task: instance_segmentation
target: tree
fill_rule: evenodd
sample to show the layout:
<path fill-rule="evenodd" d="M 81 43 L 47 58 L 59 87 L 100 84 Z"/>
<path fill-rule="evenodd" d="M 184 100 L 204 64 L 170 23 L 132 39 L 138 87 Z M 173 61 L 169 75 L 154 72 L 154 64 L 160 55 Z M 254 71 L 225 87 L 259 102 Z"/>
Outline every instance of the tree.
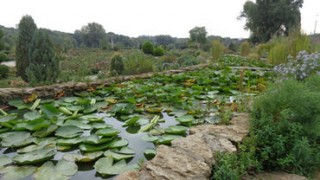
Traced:
<path fill-rule="evenodd" d="M 33 37 L 32 42 L 29 49 L 29 54 L 30 64 L 27 69 L 26 72 L 28 78 L 28 82 L 32 84 L 45 83 L 51 83 L 55 82 L 59 72 L 59 63 L 58 59 L 57 59 L 54 51 L 54 47 L 50 39 L 48 34 L 43 30 L 40 30 L 36 31 Z"/>
<path fill-rule="evenodd" d="M 154 47 L 152 43 L 150 41 L 146 41 L 143 45 L 142 47 L 142 51 L 146 54 L 151 54 L 152 55 L 154 51 Z"/>
<path fill-rule="evenodd" d="M 199 45 L 204 45 L 206 43 L 207 39 L 206 40 L 207 35 L 207 31 L 206 31 L 205 27 L 195 27 L 189 31 L 190 36 L 190 40 L 193 42 L 201 44 Z"/>
<path fill-rule="evenodd" d="M 224 46 L 220 41 L 216 40 L 212 42 L 212 55 L 213 61 L 216 61 L 223 55 L 225 47 Z"/>
<path fill-rule="evenodd" d="M 256 2 L 248 1 L 244 4 L 243 10 L 239 18 L 245 18 L 246 20 L 245 28 L 251 31 L 252 35 L 251 39 L 256 42 L 266 42 L 274 36 L 288 36 L 290 31 L 294 28 L 300 28 L 300 24 L 301 18 L 300 9 L 303 3 L 303 0 L 272 0 L 274 1 L 266 0 L 256 0 Z"/>
<path fill-rule="evenodd" d="M 37 27 L 32 17 L 28 15 L 24 16 L 23 16 L 19 23 L 18 30 L 19 31 L 18 36 L 16 48 L 16 61 L 17 75 L 21 77 L 24 81 L 28 81 L 27 75 L 26 74 L 26 70 L 28 67 L 30 63 L 30 59 L 28 54 L 29 52 L 29 48 L 32 41 L 32 36 L 33 38 L 34 33 L 37 29 Z"/>
<path fill-rule="evenodd" d="M 80 31 L 76 30 L 75 33 L 75 37 L 79 38 L 78 37 L 80 33 L 81 40 L 80 42 L 84 44 L 82 45 L 88 46 L 86 47 L 96 48 L 100 47 L 101 43 L 100 45 L 101 42 L 106 36 L 105 30 L 102 25 L 101 25 L 97 23 L 88 23 L 88 25 L 82 27 Z M 79 41 L 77 38 L 77 42 L 79 42 Z"/>
<path fill-rule="evenodd" d="M 0 28 L 0 63 L 8 60 L 8 58 L 4 51 L 6 48 L 5 44 L 2 40 L 3 36 L 3 32 Z"/>

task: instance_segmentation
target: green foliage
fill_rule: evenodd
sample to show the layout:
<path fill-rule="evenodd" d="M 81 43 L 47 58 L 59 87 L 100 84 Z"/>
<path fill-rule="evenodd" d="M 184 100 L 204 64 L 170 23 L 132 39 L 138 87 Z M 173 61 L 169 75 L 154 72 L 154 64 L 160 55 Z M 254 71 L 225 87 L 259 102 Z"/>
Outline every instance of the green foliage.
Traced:
<path fill-rule="evenodd" d="M 224 49 L 225 48 L 224 45 L 217 40 L 216 40 L 212 42 L 212 57 L 213 61 L 216 61 L 217 60 L 223 55 Z"/>
<path fill-rule="evenodd" d="M 320 120 L 320 96 L 318 84 L 320 80 L 320 76 L 315 76 L 306 80 L 306 82 L 299 82 L 292 80 L 288 80 L 284 82 L 276 84 L 263 95 L 257 99 L 254 105 L 252 113 L 251 130 L 252 135 L 256 140 L 256 156 L 264 169 L 273 170 L 281 170 L 310 176 L 316 170 L 320 168 Z"/>
<path fill-rule="evenodd" d="M 123 74 L 124 70 L 124 65 L 122 56 L 118 54 L 115 54 L 111 59 L 110 70 L 113 75 L 119 75 Z"/>
<path fill-rule="evenodd" d="M 268 61 L 272 64 L 279 64 L 288 62 L 288 56 L 296 57 L 298 53 L 299 52 L 304 50 L 310 53 L 312 50 L 310 41 L 308 36 L 299 32 L 300 31 L 293 31 L 288 37 L 284 38 L 276 38 L 271 41 L 268 43 L 270 48 L 268 57 Z"/>
<path fill-rule="evenodd" d="M 21 18 L 19 25 L 19 31 L 17 43 L 16 48 L 16 61 L 17 75 L 21 77 L 24 81 L 28 81 L 28 78 L 26 74 L 26 70 L 29 66 L 30 62 L 29 51 L 30 44 L 31 44 L 34 33 L 37 29 L 37 27 L 32 17 L 27 15 Z"/>
<path fill-rule="evenodd" d="M 55 82 L 59 72 L 59 62 L 55 54 L 54 50 L 53 45 L 48 35 L 45 31 L 41 30 L 37 30 L 39 31 L 36 31 L 33 37 L 32 42 L 30 46 L 29 51 L 30 64 L 26 71 L 27 77 L 28 77 L 28 81 L 32 84 L 45 83 L 51 83 Z"/>
<path fill-rule="evenodd" d="M 129 75 L 145 73 L 149 72 L 153 72 L 155 68 L 154 66 L 155 62 L 153 61 L 153 57 L 147 57 L 141 53 L 135 52 L 134 53 L 128 54 L 127 57 L 124 62 L 125 66 L 125 74 Z"/>
<path fill-rule="evenodd" d="M 1 52 L 0 53 L 0 63 L 3 62 L 5 62 L 9 60 L 9 59 L 5 53 Z"/>
<path fill-rule="evenodd" d="M 240 46 L 240 54 L 243 56 L 248 56 L 250 52 L 250 43 L 247 41 L 245 41 L 241 43 Z"/>
<path fill-rule="evenodd" d="M 164 49 L 161 47 L 158 47 L 154 48 L 154 50 L 153 55 L 156 56 L 163 56 L 164 54 Z"/>
<path fill-rule="evenodd" d="M 246 23 L 245 28 L 250 30 L 252 33 L 252 40 L 255 42 L 266 42 L 271 39 L 274 35 L 279 36 L 288 36 L 290 31 L 294 28 L 298 27 L 300 30 L 300 24 L 301 18 L 300 9 L 303 3 L 303 0 L 273 1 L 257 0 L 256 2 L 248 1 L 244 4 L 243 8 L 243 12 L 241 13 L 240 18 L 246 18 Z"/>
<path fill-rule="evenodd" d="M 142 51 L 146 54 L 151 54 L 151 56 L 154 52 L 154 48 L 153 44 L 149 41 L 148 41 L 144 43 L 142 47 Z"/>
<path fill-rule="evenodd" d="M 9 67 L 4 65 L 0 65 L 0 79 L 6 79 L 8 77 L 9 73 Z"/>

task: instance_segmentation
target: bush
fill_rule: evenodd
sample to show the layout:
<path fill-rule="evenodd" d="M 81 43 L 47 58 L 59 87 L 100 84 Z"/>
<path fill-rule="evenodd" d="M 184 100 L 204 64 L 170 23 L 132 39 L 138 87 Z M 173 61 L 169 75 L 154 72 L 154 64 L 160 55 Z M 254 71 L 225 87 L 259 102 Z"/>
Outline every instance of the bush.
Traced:
<path fill-rule="evenodd" d="M 9 60 L 9 59 L 5 53 L 1 52 L 0 53 L 0 63 L 3 62 L 5 62 Z"/>
<path fill-rule="evenodd" d="M 122 56 L 118 54 L 116 54 L 111 58 L 111 62 L 110 69 L 112 75 L 119 75 L 123 74 L 124 70 L 124 65 Z"/>
<path fill-rule="evenodd" d="M 240 46 L 240 55 L 243 56 L 248 56 L 250 52 L 250 43 L 247 41 L 245 41 L 241 43 Z"/>
<path fill-rule="evenodd" d="M 164 54 L 164 49 L 160 47 L 156 47 L 154 50 L 153 55 L 156 56 L 163 56 Z"/>
<path fill-rule="evenodd" d="M 268 58 L 269 63 L 276 65 L 276 64 L 285 63 L 288 61 L 288 55 L 287 48 L 286 44 L 280 43 L 278 44 L 275 45 L 275 46 L 271 48 L 269 53 Z"/>
<path fill-rule="evenodd" d="M 216 40 L 217 41 L 213 41 L 212 46 L 212 55 L 213 61 L 215 61 L 219 59 L 223 54 L 224 50 L 225 47 L 220 42 Z"/>
<path fill-rule="evenodd" d="M 0 65 L 0 79 L 4 79 L 8 77 L 9 73 L 9 67 L 4 65 Z"/>
<path fill-rule="evenodd" d="M 319 88 L 320 76 L 316 76 L 306 79 L 306 82 L 298 82 L 294 80 L 289 80 L 276 84 L 263 95 L 256 100 L 253 107 L 251 125 L 251 132 L 253 137 L 256 138 L 256 156 L 264 169 L 271 170 L 280 170 L 309 176 L 320 168 L 320 93 Z"/>
<path fill-rule="evenodd" d="M 147 57 L 144 55 L 140 53 L 134 53 L 128 55 L 124 62 L 125 68 L 125 74 L 129 75 L 145 73 L 154 71 L 154 63 L 152 57 Z"/>
<path fill-rule="evenodd" d="M 146 54 L 151 54 L 152 55 L 154 51 L 154 47 L 152 43 L 148 41 L 144 43 L 142 47 L 142 51 Z"/>

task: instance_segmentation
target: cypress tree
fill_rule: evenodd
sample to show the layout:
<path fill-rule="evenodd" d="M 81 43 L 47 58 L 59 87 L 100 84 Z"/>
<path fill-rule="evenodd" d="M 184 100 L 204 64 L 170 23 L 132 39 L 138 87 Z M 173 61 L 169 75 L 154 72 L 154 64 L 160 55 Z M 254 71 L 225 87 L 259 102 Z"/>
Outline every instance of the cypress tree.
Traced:
<path fill-rule="evenodd" d="M 32 84 L 47 83 L 51 83 L 55 82 L 59 72 L 59 62 L 55 54 L 54 48 L 48 34 L 43 30 L 40 30 L 36 31 L 33 37 L 32 42 L 29 49 L 29 54 L 30 64 L 26 71 L 27 77 L 29 82 Z"/>
<path fill-rule="evenodd" d="M 18 28 L 19 32 L 17 41 L 16 52 L 16 61 L 17 75 L 21 77 L 24 81 L 28 81 L 27 75 L 26 74 L 26 70 L 30 64 L 30 60 L 28 55 L 29 51 L 29 47 L 34 33 L 37 29 L 37 27 L 32 17 L 27 15 L 25 17 L 24 15 L 20 21 Z"/>

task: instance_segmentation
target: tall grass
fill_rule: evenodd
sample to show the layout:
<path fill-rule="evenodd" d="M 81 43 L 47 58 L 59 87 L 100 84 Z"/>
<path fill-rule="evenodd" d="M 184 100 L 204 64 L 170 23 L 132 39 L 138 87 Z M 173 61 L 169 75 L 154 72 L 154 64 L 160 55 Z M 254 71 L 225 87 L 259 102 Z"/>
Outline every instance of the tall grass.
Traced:
<path fill-rule="evenodd" d="M 155 62 L 154 57 L 148 56 L 141 53 L 141 52 L 136 51 L 127 55 L 127 56 L 124 60 L 124 65 L 125 67 L 124 74 L 129 75 L 139 74 L 143 73 L 152 72 L 156 70 L 155 66 Z"/>
<path fill-rule="evenodd" d="M 225 48 L 223 44 L 217 40 L 216 40 L 212 42 L 212 57 L 213 61 L 216 61 L 223 55 L 224 51 Z"/>

